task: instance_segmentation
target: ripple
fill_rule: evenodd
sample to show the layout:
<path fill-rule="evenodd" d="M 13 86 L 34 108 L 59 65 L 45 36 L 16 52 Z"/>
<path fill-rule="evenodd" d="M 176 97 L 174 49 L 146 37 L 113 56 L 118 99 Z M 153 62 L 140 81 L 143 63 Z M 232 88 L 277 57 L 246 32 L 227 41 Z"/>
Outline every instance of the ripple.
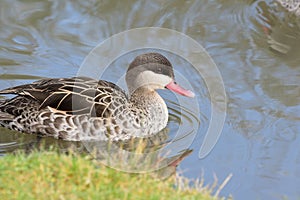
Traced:
<path fill-rule="evenodd" d="M 167 126 L 170 130 L 170 139 L 172 139 L 172 142 L 182 142 L 185 140 L 192 139 L 188 137 L 193 137 L 192 140 L 196 136 L 192 134 L 196 132 L 197 132 L 200 124 L 200 119 L 190 110 L 189 110 L 174 102 L 167 100 L 166 102 L 168 106 L 169 111 L 170 119 Z M 206 116 L 202 115 L 203 119 Z M 180 126 L 180 132 L 178 132 Z"/>
<path fill-rule="evenodd" d="M 26 80 L 26 79 L 30 80 L 34 80 L 46 78 L 47 77 L 35 76 L 31 75 L 19 74 L 0 74 L 0 79 L 5 80 Z"/>
<path fill-rule="evenodd" d="M 300 132 L 300 127 L 290 121 L 288 121 L 285 119 L 280 119 L 276 121 L 273 126 L 273 131 L 275 135 L 275 139 L 277 140 L 290 142 L 288 141 L 295 141 L 297 138 Z"/>

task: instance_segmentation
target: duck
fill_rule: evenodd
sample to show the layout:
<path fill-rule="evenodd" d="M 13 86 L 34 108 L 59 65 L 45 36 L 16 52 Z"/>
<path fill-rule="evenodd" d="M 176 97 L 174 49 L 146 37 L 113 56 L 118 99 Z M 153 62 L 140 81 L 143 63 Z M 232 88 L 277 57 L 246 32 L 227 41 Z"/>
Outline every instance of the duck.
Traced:
<path fill-rule="evenodd" d="M 100 141 L 122 141 L 134 138 L 142 138 L 149 137 L 154 135 L 166 127 L 168 122 L 168 110 L 165 102 L 161 96 L 156 91 L 160 89 L 167 89 L 184 96 L 189 97 L 194 97 L 195 95 L 192 91 L 185 89 L 176 83 L 172 64 L 166 57 L 159 53 L 153 52 L 138 55 L 129 65 L 125 78 L 128 89 L 128 94 L 122 89 L 112 82 L 85 77 L 59 78 L 52 78 L 42 79 L 29 84 L 21 85 L 1 90 L 0 95 L 15 95 L 11 98 L 5 98 L 0 100 L 0 126 L 16 131 L 70 141 L 102 140 Z"/>
<path fill-rule="evenodd" d="M 279 4 L 285 8 L 288 12 L 293 13 L 297 16 L 300 16 L 300 1 L 294 0 L 276 0 Z"/>

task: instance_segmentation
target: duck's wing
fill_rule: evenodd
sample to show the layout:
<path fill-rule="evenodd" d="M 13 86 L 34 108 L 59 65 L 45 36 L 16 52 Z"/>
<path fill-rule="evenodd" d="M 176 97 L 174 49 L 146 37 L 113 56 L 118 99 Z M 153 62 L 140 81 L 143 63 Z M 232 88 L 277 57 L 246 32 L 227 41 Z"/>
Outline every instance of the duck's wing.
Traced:
<path fill-rule="evenodd" d="M 110 114 L 108 108 L 112 100 L 112 96 L 119 96 L 127 101 L 127 97 L 123 90 L 113 83 L 101 80 L 97 80 L 85 77 L 74 77 L 72 78 L 48 79 L 44 79 L 28 84 L 5 89 L 0 92 L 0 94 L 13 94 L 27 98 L 31 98 L 39 102 L 39 110 L 49 106 L 59 112 L 76 115 L 79 114 L 91 114 L 91 116 L 105 117 Z"/>

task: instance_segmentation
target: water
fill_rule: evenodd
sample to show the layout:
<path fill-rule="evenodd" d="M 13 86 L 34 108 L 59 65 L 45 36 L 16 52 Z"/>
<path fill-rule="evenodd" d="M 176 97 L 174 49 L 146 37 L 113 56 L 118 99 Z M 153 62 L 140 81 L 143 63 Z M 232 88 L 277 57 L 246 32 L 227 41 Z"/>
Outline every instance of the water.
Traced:
<path fill-rule="evenodd" d="M 299 113 L 300 91 L 300 55 L 300 18 L 288 13 L 274 1 L 239 1 L 235 0 L 227 1 L 220 0 L 160 1 L 159 0 L 118 2 L 93 0 L 83 1 L 76 0 L 67 2 L 57 0 L 47 1 L 14 1 L 2 0 L 0 4 L 0 88 L 4 88 L 31 82 L 42 77 L 70 77 L 75 75 L 86 55 L 98 44 L 114 34 L 136 27 L 155 26 L 173 29 L 185 33 L 201 44 L 213 58 L 222 74 L 228 99 L 228 106 L 226 122 L 220 140 L 210 154 L 202 160 L 198 159 L 198 153 L 210 116 L 209 96 L 201 78 L 194 76 L 190 69 L 181 71 L 192 83 L 193 88 L 197 88 L 197 99 L 202 113 L 200 117 L 200 128 L 196 138 L 190 148 L 195 151 L 181 163 L 180 169 L 186 177 L 197 178 L 204 174 L 205 183 L 212 183 L 214 173 L 221 182 L 232 172 L 233 176 L 220 194 L 225 196 L 232 195 L 236 199 L 299 199 L 300 153 L 299 147 L 300 119 Z M 31 144 L 36 141 L 36 136 L 9 132 L 1 129 L 0 142 L 0 155 L 18 148 L 24 148 L 24 144 Z M 117 80 L 118 70 L 126 70 L 126 63 L 130 62 L 129 57 L 123 66 L 106 73 L 108 80 Z M 166 97 L 173 101 L 173 96 L 167 92 Z M 56 141 L 49 139 L 49 143 Z"/>

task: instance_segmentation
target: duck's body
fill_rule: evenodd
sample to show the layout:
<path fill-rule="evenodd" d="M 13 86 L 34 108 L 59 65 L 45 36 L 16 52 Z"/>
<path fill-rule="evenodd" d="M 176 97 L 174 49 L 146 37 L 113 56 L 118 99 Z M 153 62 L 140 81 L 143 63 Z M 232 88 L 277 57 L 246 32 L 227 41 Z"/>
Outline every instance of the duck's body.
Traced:
<path fill-rule="evenodd" d="M 0 121 L 1 125 L 14 130 L 31 133 L 36 133 L 66 140 L 75 140 L 98 139 L 105 140 L 109 137 L 118 140 L 128 139 L 129 137 L 141 137 L 153 134 L 164 128 L 167 123 L 167 109 L 166 105 L 159 95 L 155 92 L 145 91 L 141 94 L 142 91 L 137 91 L 137 94 L 133 94 L 129 100 L 126 95 L 120 88 L 112 83 L 104 81 L 99 81 L 84 77 L 66 79 L 50 79 L 34 82 L 33 84 L 25 85 L 7 89 L 0 92 L 0 94 L 11 93 L 19 96 L 4 102 L 0 105 L 0 111 L 6 113 L 5 120 Z"/>
<path fill-rule="evenodd" d="M 155 90 L 166 87 L 176 88 L 172 90 L 187 96 L 192 96 L 191 91 L 186 91 L 174 84 L 173 79 L 174 78 L 173 71 L 168 71 L 171 66 L 169 61 L 166 66 L 166 58 L 159 54 L 152 53 L 139 56 L 132 62 L 127 72 L 126 79 L 130 92 L 128 97 L 121 88 L 110 82 L 83 77 L 66 78 L 58 79 L 46 79 L 34 82 L 35 83 L 10 88 L 0 91 L 0 94 L 13 94 L 17 95 L 16 97 L 0 102 L 0 125 L 18 131 L 30 133 L 36 133 L 61 139 L 77 141 L 94 139 L 101 140 L 125 140 L 134 137 L 145 137 L 153 135 L 166 127 L 168 119 L 168 112 L 167 107 L 164 101 Z M 162 78 L 159 84 L 153 83 L 153 78 Z M 168 74 L 159 73 L 161 71 Z"/>

